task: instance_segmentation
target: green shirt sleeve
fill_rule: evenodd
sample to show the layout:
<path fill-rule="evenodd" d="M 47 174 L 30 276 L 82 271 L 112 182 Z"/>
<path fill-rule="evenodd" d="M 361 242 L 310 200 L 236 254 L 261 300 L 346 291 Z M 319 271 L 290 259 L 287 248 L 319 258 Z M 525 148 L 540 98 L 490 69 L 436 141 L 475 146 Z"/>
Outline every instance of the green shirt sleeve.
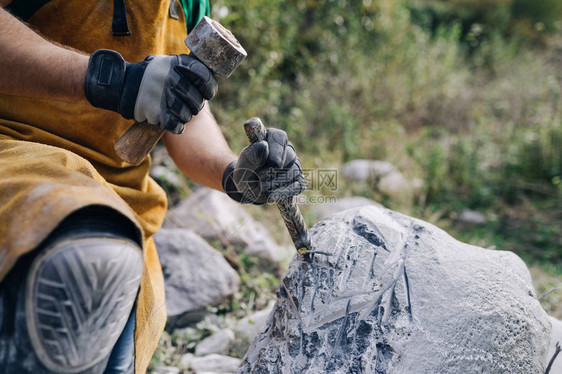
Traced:
<path fill-rule="evenodd" d="M 187 32 L 189 33 L 201 19 L 205 16 L 210 16 L 210 0 L 179 0 L 182 6 L 185 17 L 186 22 Z"/>

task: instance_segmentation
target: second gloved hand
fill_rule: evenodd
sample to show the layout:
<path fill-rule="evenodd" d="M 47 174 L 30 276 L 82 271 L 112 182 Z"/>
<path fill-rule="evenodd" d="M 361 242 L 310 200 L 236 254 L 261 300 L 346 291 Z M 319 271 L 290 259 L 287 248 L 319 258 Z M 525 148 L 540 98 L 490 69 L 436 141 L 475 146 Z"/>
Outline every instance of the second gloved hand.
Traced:
<path fill-rule="evenodd" d="M 224 172 L 222 182 L 225 192 L 234 200 L 243 203 L 252 203 L 258 205 L 268 202 L 275 202 L 301 193 L 306 187 L 301 165 L 292 143 L 288 141 L 287 134 L 280 129 L 268 128 L 265 140 L 259 141 L 248 146 L 241 152 L 239 159 L 229 164 Z"/>
<path fill-rule="evenodd" d="M 185 124 L 202 109 L 205 100 L 210 100 L 217 92 L 217 83 L 211 71 L 202 63 L 192 56 L 184 55 L 150 56 L 142 62 L 132 64 L 125 61 L 119 53 L 109 50 L 97 50 L 90 56 L 86 79 L 86 97 L 93 106 L 114 111 L 126 118 L 156 126 L 174 133 L 182 133 Z"/>

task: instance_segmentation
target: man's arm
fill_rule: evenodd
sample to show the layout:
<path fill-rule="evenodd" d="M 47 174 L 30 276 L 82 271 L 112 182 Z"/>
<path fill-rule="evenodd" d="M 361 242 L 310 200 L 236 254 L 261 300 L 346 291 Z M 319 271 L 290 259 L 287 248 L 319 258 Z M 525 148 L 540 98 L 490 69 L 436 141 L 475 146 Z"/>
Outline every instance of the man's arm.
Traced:
<path fill-rule="evenodd" d="M 0 93 L 42 98 L 54 98 L 66 101 L 87 102 L 85 94 L 85 83 L 89 57 L 47 41 L 5 10 L 0 8 L 0 50 L 2 54 L 0 61 Z M 185 133 L 181 135 L 175 135 L 167 132 L 163 139 L 172 157 L 184 173 L 198 182 L 222 191 L 221 181 L 223 172 L 228 164 L 236 158 L 230 150 L 214 118 L 206 105 L 204 109 L 190 121 Z"/>
<path fill-rule="evenodd" d="M 88 56 L 79 53 L 56 45 L 46 40 L 10 14 L 5 9 L 0 9 L 0 49 L 2 56 L 0 60 L 0 93 L 42 98 L 53 98 L 65 101 L 86 101 L 84 85 L 88 63 Z"/>
<path fill-rule="evenodd" d="M 164 143 L 171 157 L 185 175 L 202 184 L 227 193 L 233 200 L 244 203 L 262 204 L 269 201 L 278 201 L 302 192 L 306 187 L 300 160 L 297 158 L 295 149 L 284 131 L 272 128 L 267 129 L 265 140 L 254 143 L 245 148 L 238 157 L 234 155 L 228 146 L 219 127 L 206 104 L 202 111 L 186 126 L 185 132 L 180 135 L 165 133 L 163 137 Z"/>
<path fill-rule="evenodd" d="M 222 182 L 223 173 L 228 165 L 237 158 L 230 149 L 214 117 L 210 112 L 208 102 L 201 112 L 188 123 L 183 134 L 177 135 L 167 132 L 163 135 L 163 140 L 168 152 L 178 167 L 184 174 L 198 183 L 223 191 Z"/>

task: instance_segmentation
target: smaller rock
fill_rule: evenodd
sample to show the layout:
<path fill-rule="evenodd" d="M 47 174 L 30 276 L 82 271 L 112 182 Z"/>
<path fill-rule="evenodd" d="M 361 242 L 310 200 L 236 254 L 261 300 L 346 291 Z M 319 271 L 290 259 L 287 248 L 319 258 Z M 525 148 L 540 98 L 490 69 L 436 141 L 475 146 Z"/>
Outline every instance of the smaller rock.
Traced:
<path fill-rule="evenodd" d="M 170 207 L 174 206 L 180 202 L 182 198 L 182 193 L 183 187 L 181 179 L 179 176 L 181 173 L 173 163 L 169 166 L 159 165 L 155 165 L 150 171 L 150 176 L 165 190 L 168 200 L 169 205 Z"/>
<path fill-rule="evenodd" d="M 411 185 L 409 180 L 407 180 L 401 172 L 397 170 L 393 170 L 388 173 L 375 176 L 377 183 L 375 184 L 378 190 L 388 195 L 392 196 L 399 195 L 404 192 L 411 190 Z"/>
<path fill-rule="evenodd" d="M 157 179 L 173 185 L 175 186 L 179 186 L 181 182 L 180 181 L 179 176 L 172 171 L 167 168 L 163 166 L 155 166 L 150 172 L 150 176 L 155 179 Z"/>
<path fill-rule="evenodd" d="M 191 362 L 195 356 L 193 354 L 189 353 L 182 355 L 177 365 L 179 369 L 184 370 L 188 369 L 191 365 Z"/>
<path fill-rule="evenodd" d="M 460 224 L 468 226 L 479 226 L 484 225 L 488 222 L 487 221 L 486 217 L 482 214 L 476 211 L 467 210 L 463 210 L 465 211 L 462 211 L 457 220 Z"/>
<path fill-rule="evenodd" d="M 228 244 L 244 248 L 245 252 L 260 259 L 265 266 L 275 269 L 279 268 L 279 262 L 284 259 L 278 245 L 265 226 L 255 220 L 242 205 L 235 202 L 225 194 L 210 188 L 202 187 L 187 199 L 183 201 L 176 207 L 168 211 L 164 227 L 168 228 L 179 227 L 192 230 L 205 239 L 211 241 L 217 241 L 224 245 Z"/>
<path fill-rule="evenodd" d="M 161 229 L 154 237 L 162 266 L 164 276 L 166 296 L 166 306 L 169 318 L 168 323 L 170 327 L 184 327 L 187 323 L 180 323 L 187 315 L 189 323 L 194 322 L 192 314 L 195 310 L 197 316 L 206 317 L 199 310 L 204 307 L 218 303 L 238 290 L 240 279 L 235 270 L 231 268 L 220 252 L 214 249 L 200 237 L 189 230 L 177 229 Z"/>
<path fill-rule="evenodd" d="M 170 332 L 173 331 L 177 331 L 178 327 L 180 330 L 182 327 L 195 325 L 196 323 L 214 316 L 217 317 L 215 315 L 207 310 L 205 306 L 197 309 L 187 310 L 180 314 L 173 315 L 169 314 L 166 326 L 166 330 Z"/>
<path fill-rule="evenodd" d="M 236 371 L 240 364 L 241 360 L 233 357 L 216 354 L 212 354 L 202 357 L 196 357 L 191 360 L 191 370 L 198 374 L 205 372 L 227 373 L 231 373 Z"/>
<path fill-rule="evenodd" d="M 344 178 L 360 182 L 365 182 L 370 180 L 374 176 L 373 169 L 373 161 L 367 160 L 357 159 L 359 160 L 354 160 L 342 165 L 341 174 Z"/>
<path fill-rule="evenodd" d="M 343 165 L 341 169 L 341 175 L 345 178 L 354 181 L 371 183 L 381 192 L 390 196 L 399 196 L 405 193 L 409 193 L 420 189 L 422 184 L 420 179 L 409 180 L 392 164 L 386 161 L 372 160 L 362 160 L 361 159 L 351 161 Z"/>
<path fill-rule="evenodd" d="M 238 321 L 238 322 L 234 329 L 237 336 L 242 339 L 247 339 L 248 343 L 254 340 L 254 339 L 261 331 L 266 325 L 270 315 L 275 305 L 275 302 L 270 302 L 267 308 L 263 310 L 257 312 Z"/>
<path fill-rule="evenodd" d="M 197 346 L 195 352 L 195 356 L 204 356 L 215 353 L 220 354 L 224 354 L 228 353 L 228 350 L 231 343 L 235 338 L 234 332 L 229 329 L 224 329 L 202 340 Z"/>
<path fill-rule="evenodd" d="M 555 349 L 557 342 L 562 348 L 562 321 L 559 320 L 551 316 L 549 316 L 552 326 L 551 341 L 546 363 L 545 362 L 545 366 L 548 365 L 555 353 Z M 560 352 L 554 362 L 550 370 L 550 374 L 555 374 L 562 373 L 562 352 Z"/>
<path fill-rule="evenodd" d="M 187 341 L 192 340 L 195 335 L 196 337 L 197 331 L 195 328 L 191 327 L 185 327 L 183 328 L 179 328 L 174 330 L 173 332 L 173 336 L 177 339 L 184 340 L 182 341 Z"/>
<path fill-rule="evenodd" d="M 165 366 L 157 366 L 153 369 L 153 373 L 156 374 L 178 374 L 180 373 L 180 369 L 176 368 L 177 367 Z"/>

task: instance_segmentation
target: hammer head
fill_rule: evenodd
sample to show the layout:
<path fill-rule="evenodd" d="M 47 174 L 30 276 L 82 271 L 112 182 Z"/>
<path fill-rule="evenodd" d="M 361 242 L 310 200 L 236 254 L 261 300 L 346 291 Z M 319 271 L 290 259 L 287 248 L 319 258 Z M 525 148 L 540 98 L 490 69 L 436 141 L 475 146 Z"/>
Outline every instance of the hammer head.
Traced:
<path fill-rule="evenodd" d="M 216 74 L 222 77 L 229 77 L 241 62 L 247 55 L 245 50 L 231 32 L 225 28 L 219 23 L 205 16 L 188 35 L 185 42 L 191 53 Z"/>

